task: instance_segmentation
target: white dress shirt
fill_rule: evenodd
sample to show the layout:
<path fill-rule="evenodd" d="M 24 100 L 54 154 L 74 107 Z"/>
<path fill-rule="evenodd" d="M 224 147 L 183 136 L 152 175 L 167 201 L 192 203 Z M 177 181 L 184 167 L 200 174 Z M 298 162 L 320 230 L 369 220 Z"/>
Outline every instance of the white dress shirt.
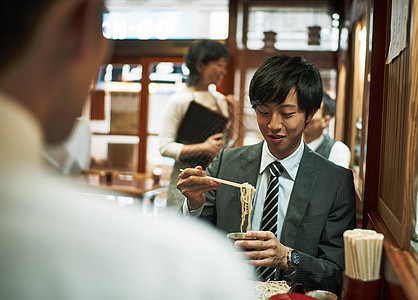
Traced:
<path fill-rule="evenodd" d="M 349 148 L 343 143 L 339 141 L 336 141 L 331 149 L 331 151 L 328 159 L 336 164 L 346 168 L 348 168 L 350 163 L 351 157 L 351 153 Z M 307 144 L 312 150 L 316 151 L 316 150 L 324 140 L 324 135 L 320 135 L 322 136 L 308 144 Z"/>
<path fill-rule="evenodd" d="M 251 299 L 248 282 L 251 278 L 244 262 L 234 255 L 235 251 L 229 241 L 223 236 L 199 222 L 191 225 L 182 218 L 163 218 L 153 219 L 141 215 L 138 208 L 132 207 L 119 208 L 111 202 L 88 196 L 94 191 L 79 186 L 47 168 L 42 156 L 43 136 L 38 120 L 16 100 L 0 92 L 0 284 L 1 298 L 8 299 L 205 299 Z"/>
<path fill-rule="evenodd" d="M 298 170 L 304 149 L 304 144 L 302 140 L 296 151 L 288 157 L 282 160 L 279 160 L 272 155 L 268 148 L 266 141 L 264 141 L 263 146 L 260 168 L 256 186 L 257 191 L 253 201 L 252 224 L 252 230 L 260 230 L 265 198 L 268 186 L 268 182 L 270 175 L 268 168 L 269 164 L 275 161 L 279 161 L 285 169 L 279 178 L 279 197 L 278 210 L 277 233 L 277 238 L 280 240 L 282 229 L 294 183 Z"/>

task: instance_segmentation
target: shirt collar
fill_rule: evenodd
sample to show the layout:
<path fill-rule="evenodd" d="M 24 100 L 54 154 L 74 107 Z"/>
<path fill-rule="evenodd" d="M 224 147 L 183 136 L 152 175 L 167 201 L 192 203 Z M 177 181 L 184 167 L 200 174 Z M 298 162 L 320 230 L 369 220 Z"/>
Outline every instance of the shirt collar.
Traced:
<path fill-rule="evenodd" d="M 43 138 L 43 133 L 40 124 L 33 113 L 23 105 L 14 97 L 4 91 L 0 90 L 0 129 L 6 128 L 7 134 L 2 135 L 2 144 L 0 147 L 0 166 L 4 166 L 3 170 L 8 170 L 7 164 L 13 165 L 13 168 L 19 165 L 29 166 L 42 164 Z"/>
<path fill-rule="evenodd" d="M 325 137 L 324 135 L 321 135 L 318 139 L 314 140 L 310 143 L 307 144 L 309 147 L 310 148 L 315 151 L 323 141 Z"/>
<path fill-rule="evenodd" d="M 268 148 L 267 142 L 264 139 L 263 145 L 261 161 L 259 173 L 262 174 L 269 164 L 275 161 L 279 161 L 283 166 L 289 176 L 293 180 L 295 180 L 300 162 L 303 154 L 304 148 L 304 143 L 301 137 L 300 144 L 296 151 L 289 156 L 281 160 L 279 160 L 273 156 Z"/>

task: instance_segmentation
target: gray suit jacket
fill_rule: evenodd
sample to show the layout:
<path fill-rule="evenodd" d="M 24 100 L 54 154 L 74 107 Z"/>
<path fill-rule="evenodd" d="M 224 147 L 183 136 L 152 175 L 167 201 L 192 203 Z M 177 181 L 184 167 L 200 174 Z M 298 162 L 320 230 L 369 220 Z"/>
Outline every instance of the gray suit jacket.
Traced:
<path fill-rule="evenodd" d="M 344 256 L 343 231 L 355 228 L 355 194 L 352 171 L 336 165 L 314 152 L 306 145 L 295 181 L 283 227 L 280 243 L 299 251 L 300 259 L 300 264 L 296 271 L 289 275 L 281 272 L 284 279 L 295 284 L 302 284 L 305 290 L 318 289 L 324 289 L 339 294 L 341 289 L 342 272 L 344 268 Z M 255 186 L 261 161 L 262 143 L 254 145 L 222 150 L 206 170 L 208 175 L 241 183 L 247 182 Z M 201 217 L 225 232 L 233 232 L 240 231 L 241 213 L 240 189 L 226 185 L 221 185 L 218 189 L 206 193 L 206 202 Z"/>

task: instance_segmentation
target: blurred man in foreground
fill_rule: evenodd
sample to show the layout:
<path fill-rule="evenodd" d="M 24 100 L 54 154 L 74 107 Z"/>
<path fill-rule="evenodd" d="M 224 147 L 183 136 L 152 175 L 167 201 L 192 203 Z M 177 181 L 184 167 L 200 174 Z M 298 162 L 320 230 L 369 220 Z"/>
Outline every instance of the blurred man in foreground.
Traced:
<path fill-rule="evenodd" d="M 202 225 L 196 224 L 189 230 L 179 221 L 143 219 L 136 211 L 119 210 L 109 204 L 87 198 L 71 184 L 50 174 L 41 155 L 45 145 L 58 143 L 66 137 L 80 111 L 92 78 L 105 58 L 109 47 L 101 32 L 103 0 L 7 0 L 2 2 L 0 13 L 2 44 L 0 48 L 0 283 L 1 297 L 7 299 L 237 299 L 248 299 L 245 268 L 234 256 L 227 242 Z"/>

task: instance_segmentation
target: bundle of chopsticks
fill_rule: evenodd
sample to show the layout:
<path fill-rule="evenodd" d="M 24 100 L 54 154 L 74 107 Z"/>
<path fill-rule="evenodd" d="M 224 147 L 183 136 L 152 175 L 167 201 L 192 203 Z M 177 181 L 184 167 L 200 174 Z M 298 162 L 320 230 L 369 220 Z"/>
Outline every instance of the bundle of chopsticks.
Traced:
<path fill-rule="evenodd" d="M 360 229 L 355 229 L 353 230 L 346 230 L 344 233 L 345 265 L 345 271 L 346 275 L 354 279 L 371 280 L 377 280 L 380 276 L 380 270 L 382 250 L 383 240 L 384 236 L 383 235 L 372 230 Z"/>

